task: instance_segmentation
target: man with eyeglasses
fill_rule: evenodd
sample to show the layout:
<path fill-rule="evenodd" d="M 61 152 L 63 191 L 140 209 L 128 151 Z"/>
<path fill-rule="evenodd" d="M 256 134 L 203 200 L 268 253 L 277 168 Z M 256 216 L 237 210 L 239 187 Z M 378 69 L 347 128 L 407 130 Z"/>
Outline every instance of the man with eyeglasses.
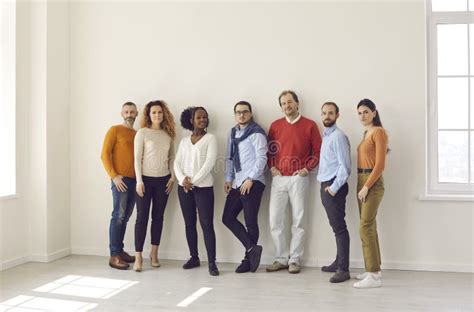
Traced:
<path fill-rule="evenodd" d="M 285 116 L 275 121 L 271 124 L 268 137 L 269 143 L 268 164 L 273 177 L 269 208 L 271 234 L 275 245 L 276 256 L 272 265 L 266 268 L 266 272 L 273 272 L 288 268 L 289 273 L 300 273 L 300 260 L 304 251 L 305 209 L 309 184 L 308 173 L 318 165 L 321 145 L 321 138 L 318 127 L 313 120 L 303 117 L 299 112 L 299 101 L 295 91 L 287 90 L 280 93 L 279 100 L 280 107 Z M 286 222 L 288 200 L 291 205 L 291 238 L 287 237 Z"/>
<path fill-rule="evenodd" d="M 265 184 L 264 172 L 266 167 L 267 157 L 267 140 L 265 131 L 253 121 L 251 104 L 245 101 L 240 101 L 234 105 L 234 113 L 237 124 L 232 128 L 229 134 L 226 158 L 224 190 L 227 194 L 222 221 L 240 241 L 245 246 L 245 256 L 241 263 L 236 269 L 235 273 L 255 272 L 259 265 L 263 246 L 257 245 L 259 236 L 258 219 L 258 213 Z M 245 226 L 236 218 L 243 209 Z"/>

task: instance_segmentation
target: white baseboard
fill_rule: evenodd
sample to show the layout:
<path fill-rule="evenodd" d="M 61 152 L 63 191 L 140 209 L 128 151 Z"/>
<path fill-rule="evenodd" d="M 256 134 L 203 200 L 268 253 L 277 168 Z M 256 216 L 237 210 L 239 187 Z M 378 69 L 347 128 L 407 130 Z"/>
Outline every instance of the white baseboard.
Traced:
<path fill-rule="evenodd" d="M 109 250 L 107 249 L 80 247 L 72 247 L 72 255 L 81 255 L 102 256 L 109 256 Z M 173 260 L 184 260 L 190 257 L 186 253 L 180 252 L 160 251 L 159 253 L 160 259 Z M 151 251 L 148 249 L 144 249 L 143 252 L 144 255 L 148 255 Z M 129 254 L 133 255 L 133 250 L 126 250 Z M 226 262 L 225 260 L 221 262 Z M 227 262 L 232 262 L 231 260 Z"/>
<path fill-rule="evenodd" d="M 457 264 L 435 263 L 418 262 L 398 261 L 382 261 L 382 269 L 393 270 L 419 271 L 440 272 L 451 272 L 470 273 L 474 273 L 474 264 Z M 332 263 L 333 259 L 328 259 L 322 260 L 321 259 L 314 261 L 309 261 L 308 265 L 304 260 L 302 265 L 320 267 L 324 265 L 328 265 Z M 364 261 L 362 259 L 350 261 L 350 268 L 359 269 L 365 269 Z"/>
<path fill-rule="evenodd" d="M 30 261 L 28 256 L 21 256 L 23 257 L 19 257 L 1 262 L 0 265 L 0 271 L 6 270 L 22 264 L 26 263 Z"/>
<path fill-rule="evenodd" d="M 70 248 L 66 248 L 49 254 L 44 255 L 38 254 L 33 254 L 29 256 L 29 260 L 33 262 L 43 262 L 45 263 L 49 262 L 65 257 L 71 254 L 71 250 Z"/>
<path fill-rule="evenodd" d="M 0 263 L 0 271 L 6 270 L 25 263 L 30 262 L 42 262 L 46 263 L 62 258 L 71 254 L 71 248 L 65 248 L 67 249 L 60 250 L 46 255 L 32 254 L 33 255 L 19 257 L 1 262 Z"/>
<path fill-rule="evenodd" d="M 423 271 L 446 272 L 474 273 L 474 264 L 462 264 L 430 263 L 426 263 L 399 261 L 386 261 L 381 264 L 383 269 L 403 270 L 414 271 Z M 361 260 L 361 266 L 359 267 L 363 268 L 363 263 Z"/>
<path fill-rule="evenodd" d="M 406 261 L 384 261 L 382 264 L 382 269 L 395 270 L 423 271 L 444 272 L 451 272 L 474 273 L 474 264 L 457 264 L 435 263 L 408 262 Z M 79 247 L 79 248 L 72 247 L 72 254 L 77 255 L 109 256 L 109 251 L 106 249 Z M 184 260 L 190 257 L 187 251 L 183 252 L 165 251 L 160 251 L 159 255 L 161 259 L 174 260 Z M 313 259 L 302 259 L 301 264 L 308 267 L 319 267 L 330 264 L 334 259 Z M 233 255 L 219 255 L 218 262 L 238 263 L 242 260 L 240 257 Z M 350 261 L 350 268 L 355 269 L 364 269 L 364 261 L 361 259 Z M 272 263 L 274 259 L 270 256 L 262 256 L 261 260 L 261 264 L 268 265 Z M 150 250 L 144 250 L 143 252 L 146 256 Z M 202 260 L 206 260 L 203 254 Z"/>
<path fill-rule="evenodd" d="M 77 247 L 73 247 L 71 251 L 71 254 L 74 255 L 82 255 L 101 256 L 109 256 L 109 252 L 107 249 L 97 248 Z"/>

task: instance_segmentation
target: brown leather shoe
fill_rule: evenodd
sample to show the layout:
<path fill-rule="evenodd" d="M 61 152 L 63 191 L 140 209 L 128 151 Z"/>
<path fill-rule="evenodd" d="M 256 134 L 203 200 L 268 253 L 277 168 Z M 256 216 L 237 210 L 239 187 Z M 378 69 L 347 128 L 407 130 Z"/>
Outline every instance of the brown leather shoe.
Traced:
<path fill-rule="evenodd" d="M 121 256 L 111 256 L 109 260 L 109 266 L 113 268 L 121 270 L 125 270 L 129 268 L 129 264 L 123 261 L 120 257 Z"/>
<path fill-rule="evenodd" d="M 124 262 L 131 263 L 135 262 L 135 256 L 132 256 L 127 253 L 128 252 L 122 251 L 123 252 L 119 255 L 120 257 Z"/>

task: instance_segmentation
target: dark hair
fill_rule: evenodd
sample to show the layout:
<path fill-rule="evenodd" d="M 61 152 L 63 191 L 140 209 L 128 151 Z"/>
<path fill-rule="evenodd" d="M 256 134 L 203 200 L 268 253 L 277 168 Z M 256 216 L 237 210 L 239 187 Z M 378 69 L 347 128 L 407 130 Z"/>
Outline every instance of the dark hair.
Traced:
<path fill-rule="evenodd" d="M 193 125 L 195 113 L 198 110 L 204 110 L 208 118 L 206 128 L 209 126 L 209 117 L 207 111 L 204 107 L 199 106 L 197 107 L 189 107 L 184 110 L 181 114 L 180 120 L 181 124 L 182 127 L 188 130 L 193 131 L 194 129 L 194 125 Z M 192 120 L 193 122 L 190 121 Z"/>
<path fill-rule="evenodd" d="M 323 107 L 327 105 L 331 105 L 331 106 L 335 107 L 336 113 L 337 115 L 339 112 L 339 108 L 337 104 L 333 102 L 325 102 L 321 107 L 321 111 Z"/>
<path fill-rule="evenodd" d="M 281 92 L 278 99 L 280 107 L 281 105 L 281 97 L 288 94 L 292 94 L 291 95 L 293 99 L 296 103 L 299 103 L 299 101 L 298 97 L 294 91 L 290 90 L 285 90 Z"/>
<path fill-rule="evenodd" d="M 234 114 L 236 110 L 236 107 L 239 105 L 244 105 L 248 106 L 250 112 L 252 112 L 252 108 L 250 103 L 246 101 L 241 101 L 237 102 L 234 106 Z"/>
<path fill-rule="evenodd" d="M 365 106 L 369 108 L 372 112 L 376 112 L 376 114 L 372 122 L 373 126 L 376 126 L 383 127 L 381 121 L 379 112 L 377 111 L 375 103 L 369 99 L 362 99 L 357 106 L 357 108 L 358 110 L 360 106 Z"/>
<path fill-rule="evenodd" d="M 126 106 L 135 106 L 133 107 L 137 108 L 136 104 L 132 102 L 126 102 L 122 105 L 122 109 Z"/>
<path fill-rule="evenodd" d="M 141 128 L 149 127 L 153 124 L 150 118 L 150 112 L 152 107 L 157 106 L 161 107 L 163 114 L 163 120 L 161 124 L 162 129 L 174 140 L 176 133 L 175 128 L 175 124 L 173 116 L 166 102 L 161 100 L 155 100 L 157 101 L 152 101 L 147 104 L 143 112 L 141 123 Z"/>
<path fill-rule="evenodd" d="M 362 99 L 357 106 L 357 108 L 358 110 L 360 106 L 365 106 L 369 108 L 372 112 L 376 112 L 376 114 L 372 122 L 373 126 L 383 127 L 381 122 L 380 115 L 378 111 L 374 102 L 369 99 Z M 388 146 L 387 148 L 387 155 L 390 151 L 391 153 L 391 149 Z M 365 138 L 367 131 L 365 131 L 364 134 L 364 138 Z"/>

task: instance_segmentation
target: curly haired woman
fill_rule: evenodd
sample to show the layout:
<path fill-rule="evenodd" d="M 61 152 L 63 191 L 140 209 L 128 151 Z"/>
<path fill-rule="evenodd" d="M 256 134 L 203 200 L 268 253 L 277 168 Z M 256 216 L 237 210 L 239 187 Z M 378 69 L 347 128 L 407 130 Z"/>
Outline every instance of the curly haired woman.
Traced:
<path fill-rule="evenodd" d="M 139 273 L 142 269 L 143 258 L 142 254 L 150 211 L 152 205 L 151 213 L 152 217 L 151 228 L 151 250 L 150 259 L 152 267 L 159 267 L 158 250 L 160 243 L 163 225 L 163 218 L 166 205 L 175 180 L 173 169 L 175 126 L 174 118 L 164 101 L 152 101 L 147 104 L 144 110 L 141 125 L 135 137 L 134 146 L 134 159 L 137 182 L 136 189 L 137 195 L 137 217 L 135 227 L 135 237 L 136 259 L 133 269 Z"/>

